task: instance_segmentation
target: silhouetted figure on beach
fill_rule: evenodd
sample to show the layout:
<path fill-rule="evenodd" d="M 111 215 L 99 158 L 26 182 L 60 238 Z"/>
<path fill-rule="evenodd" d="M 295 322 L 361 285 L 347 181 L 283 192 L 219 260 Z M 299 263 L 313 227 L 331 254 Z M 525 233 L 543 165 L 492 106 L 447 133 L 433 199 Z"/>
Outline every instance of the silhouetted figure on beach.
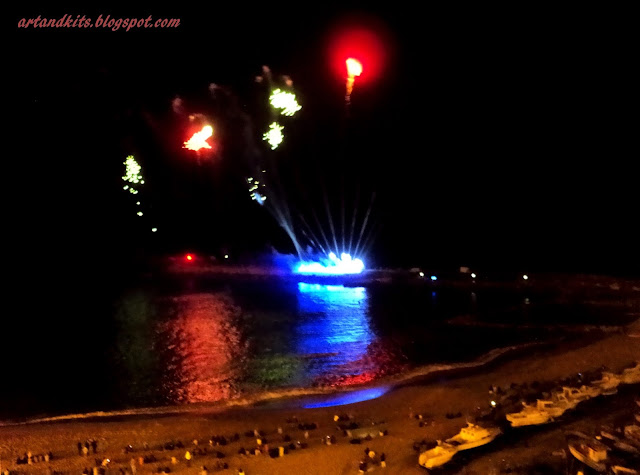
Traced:
<path fill-rule="evenodd" d="M 98 453 L 97 452 L 97 441 L 92 439 L 90 443 L 94 454 Z"/>
<path fill-rule="evenodd" d="M 82 444 L 83 443 L 79 442 L 77 444 L 78 455 L 82 455 Z"/>

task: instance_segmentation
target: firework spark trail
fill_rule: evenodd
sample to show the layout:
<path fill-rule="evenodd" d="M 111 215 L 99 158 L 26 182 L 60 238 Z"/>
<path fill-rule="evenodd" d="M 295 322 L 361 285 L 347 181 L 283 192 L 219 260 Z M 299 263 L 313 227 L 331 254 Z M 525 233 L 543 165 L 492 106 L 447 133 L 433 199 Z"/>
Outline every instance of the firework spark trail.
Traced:
<path fill-rule="evenodd" d="M 193 135 L 188 141 L 184 142 L 183 148 L 186 148 L 197 152 L 203 148 L 209 149 L 213 148 L 206 140 L 212 136 L 213 132 L 213 128 L 207 125 L 202 128 L 202 130 L 195 133 Z"/>
<path fill-rule="evenodd" d="M 355 77 L 360 76 L 362 72 L 362 64 L 354 58 L 349 58 L 346 60 L 347 74 L 346 92 L 345 99 L 347 108 L 348 110 L 351 103 L 351 95 L 355 81 Z"/>
<path fill-rule="evenodd" d="M 287 116 L 292 116 L 298 111 L 302 108 L 298 103 L 296 99 L 295 94 L 288 92 L 282 91 L 281 89 L 277 89 L 272 92 L 270 98 L 270 102 L 271 106 L 275 109 L 280 109 L 280 114 Z"/>
<path fill-rule="evenodd" d="M 326 188 L 323 181 L 322 185 L 323 189 L 323 197 L 329 223 L 335 247 L 336 253 L 338 250 L 338 245 L 336 237 L 335 230 L 331 214 L 330 209 Z"/>
<path fill-rule="evenodd" d="M 375 241 L 375 239 L 383 227 L 383 224 L 376 222 L 372 227 L 371 225 L 371 230 L 368 234 L 362 247 L 361 255 L 367 255 L 371 247 Z"/>
<path fill-rule="evenodd" d="M 354 255 L 358 255 L 358 251 L 360 247 L 361 240 L 367 225 L 371 210 L 375 199 L 376 194 L 375 191 L 372 195 L 371 201 L 366 213 L 365 217 L 356 246 L 354 253 Z"/>
<path fill-rule="evenodd" d="M 344 186 L 344 175 L 342 175 L 341 180 L 341 221 L 342 245 L 341 252 L 344 253 L 346 248 L 345 245 L 345 209 Z"/>
<path fill-rule="evenodd" d="M 351 254 L 352 247 L 355 228 L 355 224 L 356 222 L 358 209 L 360 185 L 358 181 L 357 185 L 355 199 L 355 203 L 354 210 L 351 223 L 351 228 L 349 237 L 349 241 L 348 254 Z"/>
<path fill-rule="evenodd" d="M 133 195 L 137 195 L 141 192 L 137 187 L 145 184 L 142 173 L 142 169 L 138 162 L 135 159 L 133 155 L 128 155 L 123 163 L 125 166 L 125 175 L 121 178 L 126 183 L 123 187 L 123 190 Z M 142 210 L 142 204 L 140 198 L 137 198 L 136 204 L 137 208 L 136 216 L 142 217 L 144 214 Z M 151 229 L 152 233 L 157 231 L 157 227 L 152 227 Z"/>
<path fill-rule="evenodd" d="M 291 229 L 290 222 L 285 215 L 284 211 L 284 207 L 280 204 L 281 197 L 276 193 L 270 193 L 270 200 L 268 200 L 268 204 L 266 206 L 267 210 L 272 214 L 280 226 L 289 234 Z M 294 246 L 298 247 L 294 241 Z"/>
<path fill-rule="evenodd" d="M 263 139 L 269 142 L 271 150 L 275 150 L 283 140 L 283 127 L 276 122 L 279 115 L 292 116 L 302 108 L 297 102 L 294 94 L 274 87 L 272 74 L 270 68 L 265 65 L 262 69 L 262 75 L 255 78 L 259 84 L 264 81 L 269 92 L 270 130 L 263 134 Z M 292 214 L 284 187 L 281 181 L 273 154 L 269 158 L 268 168 L 272 179 L 270 185 L 269 193 L 267 197 L 271 198 L 268 203 L 267 208 L 290 238 L 300 259 L 303 255 L 303 251 L 295 234 L 294 225 L 292 218 Z M 284 81 L 287 87 L 291 87 L 293 83 L 288 76 L 283 76 Z"/>
<path fill-rule="evenodd" d="M 311 237 L 303 228 L 301 231 L 302 236 L 306 239 L 309 244 L 307 246 L 306 250 L 305 257 L 309 255 L 310 254 L 308 250 L 313 249 L 316 253 L 318 249 L 322 250 L 322 248 L 313 237 Z"/>
<path fill-rule="evenodd" d="M 269 130 L 263 134 L 263 140 L 267 141 L 271 147 L 271 150 L 274 150 L 282 143 L 284 136 L 282 133 L 284 127 L 279 125 L 277 122 L 272 122 L 269 126 Z"/>
<path fill-rule="evenodd" d="M 315 221 L 317 225 L 325 244 L 327 249 L 330 249 L 331 247 L 329 240 L 326 235 L 324 231 L 324 229 L 320 222 L 318 215 L 313 207 L 311 210 Z"/>
<path fill-rule="evenodd" d="M 301 221 L 307 228 L 311 234 L 315 244 L 320 250 L 324 255 L 328 255 L 329 253 L 322 245 L 311 227 L 307 222 L 302 214 L 299 214 L 300 219 Z"/>
<path fill-rule="evenodd" d="M 274 157 L 272 155 L 271 160 L 270 169 L 273 170 L 272 174 L 274 182 L 277 188 L 277 192 L 276 194 L 280 193 L 280 204 L 282 213 L 286 216 L 288 225 L 292 226 L 292 220 L 290 210 L 287 203 L 287 198 L 284 187 L 277 172 L 277 170 Z"/>
<path fill-rule="evenodd" d="M 299 258 L 303 258 L 304 252 L 297 239 L 295 233 L 290 209 L 288 205 L 285 191 L 276 169 L 273 156 L 271 159 L 272 161 L 270 169 L 275 171 L 271 173 L 276 189 L 272 189 L 271 198 L 271 207 L 267 209 L 272 209 L 278 214 L 276 220 L 285 231 L 293 243 Z"/>
<path fill-rule="evenodd" d="M 285 217 L 278 206 L 273 207 L 269 207 L 267 208 L 272 214 L 278 223 L 283 229 L 287 234 L 291 240 L 300 259 L 303 254 L 303 251 L 298 241 L 294 231 L 289 221 Z M 274 202 L 273 198 L 270 202 Z"/>

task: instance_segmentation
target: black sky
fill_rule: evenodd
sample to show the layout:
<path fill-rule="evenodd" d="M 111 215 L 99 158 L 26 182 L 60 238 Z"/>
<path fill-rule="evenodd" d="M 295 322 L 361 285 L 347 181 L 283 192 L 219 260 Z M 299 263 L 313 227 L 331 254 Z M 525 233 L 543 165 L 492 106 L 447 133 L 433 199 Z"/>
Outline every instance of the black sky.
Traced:
<path fill-rule="evenodd" d="M 292 176 L 303 176 L 306 180 L 288 182 L 292 195 L 319 192 L 306 178 L 324 176 L 336 211 L 342 177 L 349 194 L 356 179 L 364 201 L 376 192 L 374 218 L 382 227 L 374 246 L 375 263 L 390 266 L 445 266 L 472 265 L 501 268 L 638 273 L 638 189 L 636 128 L 637 100 L 632 74 L 631 37 L 620 12 L 537 10 L 466 10 L 462 7 L 365 11 L 325 6 L 282 7 L 287 15 L 242 6 L 221 8 L 210 6 L 112 10 L 25 7 L 15 18 L 72 14 L 181 18 L 181 27 L 174 31 L 23 30 L 16 28 L 9 69 L 18 81 L 9 94 L 16 103 L 15 162 L 23 175 L 7 175 L 18 212 L 14 223 L 22 246 L 26 241 L 44 261 L 61 262 L 60 254 L 116 255 L 128 247 L 146 247 L 146 238 L 127 217 L 119 182 L 122 159 L 133 149 L 155 180 L 155 208 L 165 211 L 172 248 L 201 247 L 212 253 L 243 241 L 247 248 L 286 243 L 274 222 L 237 188 L 243 147 L 230 145 L 220 163 L 201 172 L 176 164 L 165 146 L 173 140 L 171 101 L 177 94 L 197 104 L 212 81 L 235 92 L 243 112 L 255 119 L 260 98 L 253 80 L 265 63 L 276 73 L 290 75 L 305 112 L 291 125 L 292 135 L 283 156 Z M 338 26 L 364 22 L 384 36 L 389 47 L 383 77 L 354 90 L 351 118 L 345 121 L 343 105 L 344 83 L 331 73 L 325 48 Z"/>

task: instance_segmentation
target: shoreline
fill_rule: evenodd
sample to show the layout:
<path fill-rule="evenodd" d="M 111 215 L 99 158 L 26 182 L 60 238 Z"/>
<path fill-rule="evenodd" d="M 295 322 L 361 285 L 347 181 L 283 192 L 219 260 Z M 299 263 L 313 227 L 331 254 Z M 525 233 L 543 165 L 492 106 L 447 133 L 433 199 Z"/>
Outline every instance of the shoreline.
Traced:
<path fill-rule="evenodd" d="M 121 451 L 129 443 L 135 450 L 134 455 L 153 454 L 157 462 L 136 467 L 140 473 L 151 473 L 161 467 L 170 466 L 172 472 L 199 474 L 201 465 L 212 467 L 216 464 L 215 451 L 221 452 L 229 468 L 219 473 L 235 474 L 240 467 L 249 475 L 276 473 L 316 474 L 355 474 L 365 446 L 387 456 L 386 473 L 425 474 L 425 470 L 417 465 L 418 454 L 412 447 L 418 441 L 448 438 L 490 406 L 489 387 L 538 382 L 559 382 L 578 373 L 596 371 L 604 365 L 616 373 L 640 357 L 639 339 L 622 334 L 607 334 L 596 340 L 558 343 L 550 347 L 539 347 L 508 358 L 496 358 L 493 362 L 464 374 L 435 377 L 424 383 L 401 385 L 377 398 L 340 407 L 296 408 L 274 408 L 267 405 L 238 406 L 216 411 L 199 411 L 161 416 L 149 414 L 135 417 L 85 419 L 45 422 L 0 427 L 0 454 L 3 466 L 20 473 L 44 473 L 47 467 L 62 473 L 80 473 L 83 467 L 92 465 L 94 457 L 77 456 L 76 441 L 92 438 L 98 441 L 99 456 L 112 459 L 112 473 L 129 466 L 131 455 Z M 550 454 L 558 448 L 561 432 L 552 425 L 537 427 L 535 433 L 540 440 L 531 445 L 503 439 L 501 443 L 478 451 L 472 451 L 457 463 L 469 473 L 490 473 L 492 469 L 512 468 L 512 473 L 529 473 L 526 468 L 541 460 L 558 463 Z M 292 450 L 283 457 L 272 458 L 267 455 L 250 456 L 238 454 L 239 448 L 255 448 L 256 438 L 241 435 L 240 440 L 223 447 L 209 447 L 208 442 L 213 433 L 228 436 L 262 429 L 274 448 L 281 444 L 283 435 L 276 431 L 279 427 L 295 441 L 300 440 L 309 445 L 304 449 Z M 336 428 L 335 414 L 346 414 L 363 427 L 385 427 L 389 435 L 354 444 Z M 196 457 L 190 465 L 184 462 L 184 450 L 162 450 L 162 444 L 172 440 L 180 440 L 193 449 L 194 438 L 211 452 Z M 15 458 L 29 450 L 36 454 L 52 450 L 54 457 L 52 463 L 29 466 L 27 472 L 15 465 Z M 306 440 L 296 421 L 318 424 Z M 575 415 L 576 423 L 589 424 L 595 416 L 587 410 Z M 599 403 L 603 408 L 598 414 L 606 414 L 607 405 L 616 402 L 614 396 Z M 335 442 L 329 446 L 325 442 L 328 435 L 335 437 Z M 178 460 L 174 466 L 170 461 L 172 455 Z M 375 467 L 374 473 L 384 473 L 380 467 Z M 450 417 L 453 412 L 462 416 Z"/>
<path fill-rule="evenodd" d="M 73 413 L 22 420 L 0 420 L 0 428 L 5 427 L 56 422 L 102 419 L 145 416 L 166 416 L 193 413 L 218 412 L 232 408 L 258 406 L 270 406 L 272 402 L 279 408 L 285 407 L 302 409 L 306 400 L 319 398 L 328 399 L 338 396 L 384 387 L 388 388 L 384 394 L 389 393 L 401 387 L 424 384 L 440 377 L 461 377 L 468 372 L 480 371 L 487 366 L 498 362 L 502 358 L 531 348 L 542 347 L 557 344 L 564 339 L 549 341 L 525 343 L 492 349 L 472 360 L 458 363 L 433 363 L 412 369 L 404 373 L 390 376 L 369 384 L 346 387 L 342 389 L 334 387 L 320 388 L 291 388 L 261 392 L 255 398 L 242 397 L 225 401 L 168 406 L 145 407 L 103 411 L 99 410 L 83 413 Z M 346 404 L 336 404 L 330 407 L 336 407 L 362 401 L 354 401 Z M 298 405 L 285 404 L 298 400 Z"/>

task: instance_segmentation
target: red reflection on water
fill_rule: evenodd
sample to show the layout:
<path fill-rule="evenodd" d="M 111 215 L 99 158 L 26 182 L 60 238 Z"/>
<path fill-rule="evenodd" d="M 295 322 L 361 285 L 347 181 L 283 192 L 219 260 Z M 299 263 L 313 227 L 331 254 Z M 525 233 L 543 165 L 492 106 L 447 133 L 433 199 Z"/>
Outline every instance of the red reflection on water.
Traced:
<path fill-rule="evenodd" d="M 161 336 L 165 338 L 167 349 L 170 353 L 170 360 L 165 377 L 171 379 L 165 383 L 171 388 L 173 399 L 181 403 L 211 402 L 230 398 L 235 394 L 234 384 L 246 352 L 246 345 L 241 343 L 241 335 L 235 324 L 240 311 L 225 294 L 195 294 L 174 298 L 176 316 L 162 325 Z"/>
<path fill-rule="evenodd" d="M 350 361 L 333 369 L 332 373 L 323 375 L 315 379 L 314 384 L 321 386 L 328 386 L 335 387 L 360 385 L 408 370 L 409 366 L 407 359 L 390 341 L 382 340 L 377 340 L 368 346 L 364 355 L 360 358 L 356 360 Z"/>
<path fill-rule="evenodd" d="M 334 386 L 349 386 L 363 384 L 373 381 L 377 376 L 373 373 L 364 373 L 360 374 L 354 375 L 349 375 L 340 377 L 330 385 Z"/>

